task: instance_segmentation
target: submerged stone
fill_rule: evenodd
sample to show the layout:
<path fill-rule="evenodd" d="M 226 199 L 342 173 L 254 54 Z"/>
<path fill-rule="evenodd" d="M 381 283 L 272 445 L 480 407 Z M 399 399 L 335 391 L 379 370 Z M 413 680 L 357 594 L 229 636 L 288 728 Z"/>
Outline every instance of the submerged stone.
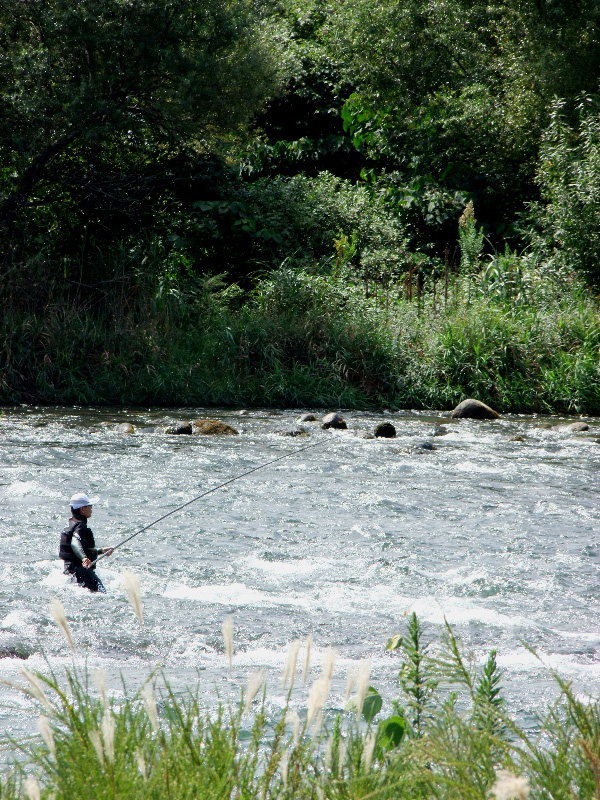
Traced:
<path fill-rule="evenodd" d="M 434 437 L 447 435 L 449 433 L 448 429 L 443 426 L 436 426 L 433 431 L 433 435 Z"/>
<path fill-rule="evenodd" d="M 562 430 L 566 432 L 573 433 L 588 431 L 590 429 L 588 424 L 583 422 L 573 422 L 575 423 L 556 425 L 556 429 Z"/>
<path fill-rule="evenodd" d="M 276 431 L 277 434 L 283 436 L 295 437 L 302 436 L 309 436 L 309 432 L 304 428 L 300 426 L 296 426 L 288 429 L 284 429 Z"/>

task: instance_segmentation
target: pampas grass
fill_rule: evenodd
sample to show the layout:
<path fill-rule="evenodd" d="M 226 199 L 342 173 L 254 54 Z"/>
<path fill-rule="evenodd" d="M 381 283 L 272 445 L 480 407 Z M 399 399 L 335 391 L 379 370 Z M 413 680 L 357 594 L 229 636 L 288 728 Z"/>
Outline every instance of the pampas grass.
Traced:
<path fill-rule="evenodd" d="M 229 671 L 231 674 L 232 666 L 234 639 L 234 630 L 233 617 L 229 615 L 224 621 L 222 625 L 222 631 L 224 642 L 225 653 L 228 660 L 229 667 Z"/>
<path fill-rule="evenodd" d="M 60 629 L 74 654 L 75 648 L 71 633 L 70 627 L 68 623 L 64 607 L 61 601 L 57 598 L 53 598 L 50 603 L 49 607 L 50 613 L 52 617 Z"/>
<path fill-rule="evenodd" d="M 140 623 L 143 624 L 143 609 L 140 594 L 140 583 L 138 577 L 126 569 L 122 571 L 122 585 L 128 599 Z"/>
<path fill-rule="evenodd" d="M 44 715 L 40 715 L 37 724 L 38 729 L 50 753 L 52 760 L 56 761 L 56 749 L 53 732 L 48 718 Z"/>

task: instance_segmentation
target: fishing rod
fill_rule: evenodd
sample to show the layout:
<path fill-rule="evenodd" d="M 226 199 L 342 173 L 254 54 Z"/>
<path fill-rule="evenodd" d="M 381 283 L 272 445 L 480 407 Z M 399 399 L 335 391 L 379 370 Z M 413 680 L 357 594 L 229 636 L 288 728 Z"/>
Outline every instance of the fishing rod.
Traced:
<path fill-rule="evenodd" d="M 270 461 L 257 466 L 218 485 L 204 492 L 163 515 L 126 538 L 120 542 L 111 549 L 111 553 L 137 536 L 165 519 L 204 497 L 240 479 L 257 471 L 291 456 L 326 443 L 322 441 L 311 445 L 308 445 L 283 455 Z M 102 553 L 91 563 L 91 567 L 95 566 L 98 561 L 109 554 Z"/>

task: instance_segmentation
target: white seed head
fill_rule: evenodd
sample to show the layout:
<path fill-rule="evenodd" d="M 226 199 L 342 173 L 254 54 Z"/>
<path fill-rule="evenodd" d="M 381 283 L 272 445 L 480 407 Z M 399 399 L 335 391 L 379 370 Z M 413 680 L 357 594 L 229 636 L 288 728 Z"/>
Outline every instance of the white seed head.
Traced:
<path fill-rule="evenodd" d="M 322 676 L 330 683 L 332 678 L 337 654 L 334 648 L 330 646 L 326 650 L 323 657 L 322 668 Z"/>
<path fill-rule="evenodd" d="M 350 697 L 352 690 L 355 686 L 357 681 L 358 673 L 356 666 L 352 663 L 348 668 L 346 680 L 346 684 L 344 700 L 344 706 L 346 706 Z"/>
<path fill-rule="evenodd" d="M 374 731 L 369 731 L 364 738 L 362 758 L 363 765 L 366 772 L 370 771 L 376 740 L 376 735 Z"/>
<path fill-rule="evenodd" d="M 24 667 L 21 672 L 29 683 L 31 688 L 27 692 L 42 704 L 51 715 L 54 715 L 54 710 L 44 691 L 42 684 L 36 675 Z"/>
<path fill-rule="evenodd" d="M 313 683 L 309 690 L 307 716 L 307 725 L 310 725 L 315 716 L 322 710 L 327 700 L 330 682 L 323 676 L 319 676 Z"/>
<path fill-rule="evenodd" d="M 299 740 L 300 728 L 301 721 L 299 716 L 297 712 L 292 709 L 287 712 L 286 717 L 286 723 L 290 725 L 292 729 L 292 743 L 295 748 L 298 744 Z"/>
<path fill-rule="evenodd" d="M 72 651 L 75 652 L 74 642 L 73 641 L 70 628 L 62 602 L 57 598 L 53 598 L 50 603 L 49 607 L 50 613 L 52 617 L 62 632 Z"/>
<path fill-rule="evenodd" d="M 290 691 L 293 689 L 299 651 L 301 646 L 301 639 L 296 639 L 291 644 L 289 648 L 283 675 L 283 682 L 282 684 L 284 691 L 289 681 L 290 687 Z"/>
<path fill-rule="evenodd" d="M 529 793 L 529 779 L 525 776 L 516 776 L 507 769 L 497 770 L 496 776 L 496 780 L 491 789 L 492 795 L 498 800 L 527 800 Z"/>
<path fill-rule="evenodd" d="M 98 760 L 102 765 L 104 762 L 104 752 L 101 735 L 99 730 L 95 729 L 89 732 L 89 738 L 95 751 Z"/>
<path fill-rule="evenodd" d="M 102 729 L 102 737 L 104 745 L 104 752 L 107 759 L 110 763 L 114 763 L 114 747 L 115 725 L 115 721 L 113 716 L 109 710 L 106 710 L 103 716 L 101 725 Z"/>
<path fill-rule="evenodd" d="M 139 621 L 143 624 L 143 610 L 140 592 L 140 582 L 137 576 L 127 570 L 122 570 L 122 585 L 128 599 Z"/>
<path fill-rule="evenodd" d="M 108 703 L 106 681 L 106 673 L 104 669 L 94 669 L 92 672 L 92 679 L 100 695 L 104 709 L 108 709 Z"/>
<path fill-rule="evenodd" d="M 222 625 L 222 630 L 224 641 L 225 651 L 229 665 L 229 670 L 231 673 L 232 665 L 234 638 L 234 630 L 233 617 L 229 615 L 224 621 Z"/>
<path fill-rule="evenodd" d="M 40 788 L 38 783 L 35 778 L 30 776 L 25 781 L 25 790 L 29 799 L 30 800 L 40 800 L 41 796 Z"/>
<path fill-rule="evenodd" d="M 367 693 L 371 671 L 371 660 L 364 659 L 359 662 L 359 666 L 357 682 L 357 693 L 356 697 L 357 701 L 357 716 L 361 717 L 364 701 Z"/>
<path fill-rule="evenodd" d="M 266 678 L 266 674 L 265 670 L 261 670 L 254 673 L 249 677 L 246 693 L 244 710 L 247 712 L 249 711 L 253 701 L 258 693 Z"/>
<path fill-rule="evenodd" d="M 279 763 L 279 767 L 282 777 L 284 789 L 287 787 L 288 776 L 289 756 L 289 751 L 285 750 L 282 755 Z"/>
<path fill-rule="evenodd" d="M 154 689 L 151 682 L 147 682 L 141 690 L 140 693 L 143 701 L 154 732 L 158 732 L 159 725 L 156 701 Z"/>
<path fill-rule="evenodd" d="M 41 714 L 37 723 L 38 729 L 50 753 L 53 760 L 56 760 L 56 750 L 53 732 L 48 718 Z"/>
<path fill-rule="evenodd" d="M 311 633 L 306 639 L 305 648 L 305 658 L 303 672 L 303 685 L 305 686 L 307 682 L 310 665 L 311 647 L 312 649 L 313 637 Z"/>

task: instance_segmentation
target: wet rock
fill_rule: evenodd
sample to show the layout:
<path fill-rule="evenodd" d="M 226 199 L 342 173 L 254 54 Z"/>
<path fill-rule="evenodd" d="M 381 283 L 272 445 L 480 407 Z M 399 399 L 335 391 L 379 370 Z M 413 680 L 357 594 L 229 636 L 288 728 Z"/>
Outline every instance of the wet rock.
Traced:
<path fill-rule="evenodd" d="M 482 402 L 475 399 L 466 399 L 459 404 L 451 413 L 451 417 L 455 419 L 477 419 L 481 420 L 486 419 L 496 419 L 500 417 L 499 413 Z"/>
<path fill-rule="evenodd" d="M 588 424 L 583 422 L 576 422 L 569 424 L 561 424 L 554 427 L 565 432 L 574 433 L 588 431 L 590 429 Z"/>
<path fill-rule="evenodd" d="M 300 426 L 296 426 L 294 427 L 280 430 L 276 431 L 277 434 L 283 436 L 295 437 L 302 436 L 309 436 L 309 432 L 304 428 Z"/>
<path fill-rule="evenodd" d="M 443 426 L 436 426 L 433 431 L 433 435 L 434 437 L 443 436 L 447 435 L 449 433 L 448 429 Z"/>
<path fill-rule="evenodd" d="M 220 420 L 204 419 L 199 419 L 192 422 L 193 433 L 203 435 L 238 435 L 238 431 Z"/>
<path fill-rule="evenodd" d="M 130 423 L 121 423 L 116 426 L 115 431 L 119 433 L 127 434 L 131 434 L 135 433 L 135 427 Z"/>
<path fill-rule="evenodd" d="M 392 424 L 388 422 L 384 422 L 379 424 L 375 427 L 374 432 L 375 437 L 380 438 L 396 438 L 396 428 Z"/>
<path fill-rule="evenodd" d="M 238 412 L 239 417 L 240 416 L 248 416 L 249 412 L 247 411 L 249 410 L 243 409 Z"/>
<path fill-rule="evenodd" d="M 331 412 L 323 417 L 321 423 L 321 428 L 326 429 L 332 428 L 339 429 L 347 429 L 347 425 L 345 420 L 339 413 L 335 412 Z"/>
<path fill-rule="evenodd" d="M 7 658 L 16 658 L 26 660 L 32 653 L 23 645 L 4 645 L 0 647 L 0 659 Z"/>
<path fill-rule="evenodd" d="M 510 441 L 513 442 L 524 442 L 526 441 L 526 437 L 522 435 L 518 434 L 511 437 Z"/>
<path fill-rule="evenodd" d="M 191 423 L 187 422 L 180 422 L 166 429 L 165 433 L 172 435 L 192 435 L 192 427 Z"/>
<path fill-rule="evenodd" d="M 300 416 L 297 421 L 298 423 L 315 422 L 317 418 L 314 414 L 310 413 L 305 413 Z"/>

